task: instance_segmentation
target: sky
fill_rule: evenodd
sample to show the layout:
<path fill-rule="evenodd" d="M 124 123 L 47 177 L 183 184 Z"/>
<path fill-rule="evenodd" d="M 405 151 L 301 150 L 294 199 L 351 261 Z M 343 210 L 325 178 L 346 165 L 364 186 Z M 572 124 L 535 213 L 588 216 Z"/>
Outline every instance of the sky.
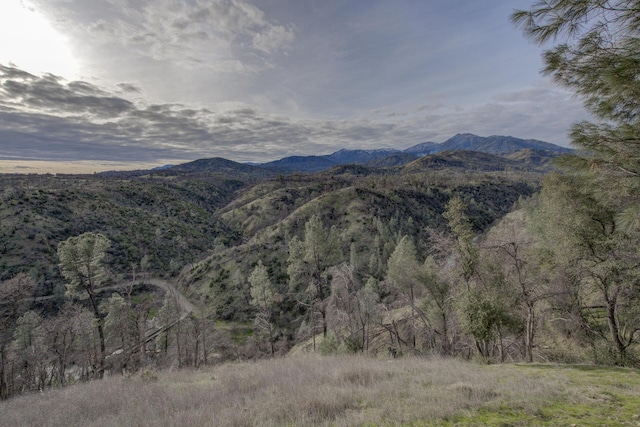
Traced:
<path fill-rule="evenodd" d="M 264 162 L 292 155 L 322 155 L 342 149 L 406 148 L 422 142 L 442 142 L 456 134 L 504 135 L 541 140 L 568 147 L 568 130 L 572 123 L 590 118 L 578 99 L 540 74 L 542 48 L 530 44 L 508 18 L 515 9 L 529 9 L 533 0 L 0 0 L 0 172 L 87 172 L 118 169 L 138 169 L 219 156 L 239 162 Z"/>

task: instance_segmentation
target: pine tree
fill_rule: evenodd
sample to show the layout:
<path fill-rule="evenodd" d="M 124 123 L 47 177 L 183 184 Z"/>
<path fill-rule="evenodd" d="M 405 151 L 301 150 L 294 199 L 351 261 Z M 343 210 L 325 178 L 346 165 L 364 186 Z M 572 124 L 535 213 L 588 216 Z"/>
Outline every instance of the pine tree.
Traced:
<path fill-rule="evenodd" d="M 104 263 L 106 252 L 112 243 L 103 234 L 85 233 L 59 243 L 57 251 L 63 276 L 69 281 L 67 285 L 67 293 L 73 295 L 88 296 L 93 312 L 98 322 L 97 326 L 100 340 L 100 367 L 99 376 L 103 376 L 106 356 L 106 349 L 104 329 L 104 320 L 99 308 L 96 292 L 107 280 L 106 269 Z"/>
<path fill-rule="evenodd" d="M 458 261 L 461 268 L 461 275 L 468 289 L 469 288 L 471 279 L 475 273 L 479 260 L 478 250 L 473 241 L 475 237 L 472 225 L 466 213 L 467 205 L 458 197 L 453 197 L 446 206 L 446 210 L 443 215 L 448 222 L 449 227 L 456 238 L 456 250 L 458 257 Z"/>
<path fill-rule="evenodd" d="M 309 307 L 309 316 L 313 317 L 315 313 L 319 314 L 322 326 L 323 336 L 327 336 L 327 317 L 326 302 L 330 294 L 330 286 L 331 280 L 329 268 L 338 264 L 342 257 L 339 245 L 339 240 L 335 228 L 327 229 L 318 215 L 313 215 L 305 225 L 304 240 L 296 236 L 290 241 L 288 265 L 287 271 L 290 279 L 290 291 L 299 296 L 299 301 Z M 315 324 L 312 320 L 310 323 Z"/>
<path fill-rule="evenodd" d="M 617 223 L 628 231 L 640 233 L 640 78 L 640 10 L 637 0 L 545 0 L 536 2 L 531 9 L 516 11 L 511 18 L 535 44 L 545 44 L 553 41 L 558 43 L 544 53 L 545 67 L 543 72 L 581 97 L 587 107 L 601 123 L 582 122 L 575 124 L 571 131 L 571 142 L 579 151 L 579 157 L 568 158 L 565 163 L 590 181 L 593 193 L 608 205 L 615 208 Z"/>
<path fill-rule="evenodd" d="M 631 296 L 635 300 L 637 292 L 626 292 L 638 288 L 640 272 L 640 253 L 636 250 L 640 244 L 640 78 L 640 6 L 636 0 L 541 0 L 534 3 L 531 9 L 513 12 L 512 19 L 535 44 L 556 43 L 544 53 L 545 64 L 544 73 L 582 98 L 599 123 L 583 121 L 572 126 L 571 142 L 578 150 L 578 155 L 565 159 L 564 164 L 570 168 L 571 177 L 548 179 L 545 186 L 547 200 L 570 209 L 548 216 L 550 223 L 546 234 L 555 232 L 567 237 L 566 244 L 555 237 L 550 246 L 558 256 L 571 258 L 580 265 L 578 282 L 581 288 L 588 287 L 597 289 L 602 301 L 593 305 L 605 309 L 610 338 L 620 361 L 625 362 L 628 358 L 627 350 L 634 341 L 638 328 L 629 324 L 630 329 L 623 328 L 621 322 L 631 305 L 623 304 L 620 298 Z M 555 209 L 548 204 L 551 213 Z"/>
<path fill-rule="evenodd" d="M 274 341 L 275 326 L 272 320 L 273 312 L 273 308 L 277 298 L 277 294 L 269 278 L 267 269 L 260 260 L 249 277 L 251 300 L 251 305 L 255 307 L 257 311 L 254 324 L 261 333 L 267 334 L 270 345 L 271 355 L 275 354 Z"/>

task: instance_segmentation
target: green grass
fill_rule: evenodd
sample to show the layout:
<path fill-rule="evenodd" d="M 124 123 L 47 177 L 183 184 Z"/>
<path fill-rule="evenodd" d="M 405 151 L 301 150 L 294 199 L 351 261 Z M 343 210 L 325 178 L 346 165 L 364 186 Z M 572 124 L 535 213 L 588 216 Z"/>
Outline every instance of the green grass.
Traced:
<path fill-rule="evenodd" d="M 554 377 L 562 379 L 562 386 L 559 398 L 546 403 L 533 412 L 514 406 L 503 405 L 482 407 L 474 415 L 458 416 L 443 425 L 460 426 L 492 425 L 498 426 L 640 426 L 640 374 L 637 370 L 613 367 L 603 367 L 587 365 L 539 365 L 521 365 L 503 366 L 504 369 L 513 370 L 540 378 Z"/>
<path fill-rule="evenodd" d="M 637 426 L 640 409 L 640 375 L 636 370 L 585 366 L 541 365 L 481 365 L 449 359 L 407 359 L 381 360 L 355 356 L 326 357 L 304 355 L 258 362 L 226 364 L 195 371 L 151 372 L 127 378 L 115 377 L 33 395 L 23 396 L 0 403 L 0 425 L 23 426 L 118 426 L 122 425 L 153 426 L 431 426 Z"/>

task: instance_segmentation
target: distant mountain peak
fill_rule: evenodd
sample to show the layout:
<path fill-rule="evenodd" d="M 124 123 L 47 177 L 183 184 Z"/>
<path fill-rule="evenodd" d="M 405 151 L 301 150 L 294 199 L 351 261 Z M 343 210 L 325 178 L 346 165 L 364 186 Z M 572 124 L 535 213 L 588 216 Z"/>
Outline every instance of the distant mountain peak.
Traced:
<path fill-rule="evenodd" d="M 493 135 L 488 137 L 484 137 L 469 133 L 459 133 L 442 143 L 424 142 L 402 150 L 391 148 L 369 149 L 348 149 L 344 148 L 327 155 L 313 156 L 291 156 L 275 161 L 261 164 L 260 167 L 281 172 L 315 172 L 327 170 L 335 166 L 348 164 L 367 165 L 397 165 L 411 161 L 415 157 L 420 157 L 445 151 L 472 151 L 502 156 L 508 155 L 526 149 L 547 151 L 557 153 L 566 153 L 573 150 L 549 143 L 530 139 L 526 140 L 510 136 Z M 391 156 L 396 156 L 388 161 L 383 160 Z M 398 156 L 403 153 L 407 156 Z"/>
<path fill-rule="evenodd" d="M 526 140 L 510 136 L 504 136 L 494 135 L 487 137 L 483 137 L 469 133 L 459 133 L 442 143 L 422 143 L 409 148 L 403 151 L 410 153 L 421 155 L 433 154 L 443 151 L 454 151 L 463 150 L 484 152 L 489 154 L 504 155 L 513 153 L 525 149 L 542 150 L 563 153 L 571 152 L 571 149 L 542 141 L 531 139 Z"/>

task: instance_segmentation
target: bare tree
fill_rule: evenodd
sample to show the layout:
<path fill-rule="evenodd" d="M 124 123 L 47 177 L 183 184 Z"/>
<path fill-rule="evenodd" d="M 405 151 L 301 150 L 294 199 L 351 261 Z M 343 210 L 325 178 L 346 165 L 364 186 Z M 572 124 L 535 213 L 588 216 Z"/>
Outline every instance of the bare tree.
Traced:
<path fill-rule="evenodd" d="M 13 379 L 8 371 L 10 344 L 13 339 L 13 333 L 17 320 L 28 306 L 34 289 L 34 285 L 31 279 L 25 274 L 21 273 L 13 278 L 0 283 L 0 399 L 5 399 L 11 396 L 13 392 L 10 385 Z"/>

